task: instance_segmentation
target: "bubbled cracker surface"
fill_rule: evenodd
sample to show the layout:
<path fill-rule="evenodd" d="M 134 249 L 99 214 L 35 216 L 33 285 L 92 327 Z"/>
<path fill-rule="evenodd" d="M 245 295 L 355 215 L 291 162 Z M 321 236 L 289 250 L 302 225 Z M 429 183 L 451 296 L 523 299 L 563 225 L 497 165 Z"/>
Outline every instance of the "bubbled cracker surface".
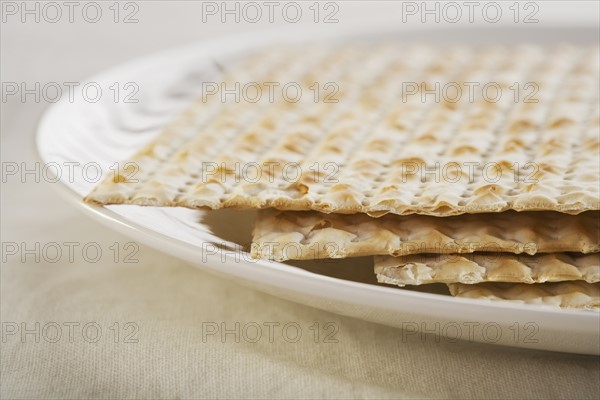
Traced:
<path fill-rule="evenodd" d="M 512 211 L 487 214 L 466 214 L 442 218 L 415 214 L 403 216 L 390 214 L 375 219 L 365 214 L 327 214 L 311 211 L 281 211 L 270 209 L 258 212 L 253 234 L 252 257 L 281 261 L 295 259 L 316 259 L 353 257 L 373 255 L 389 255 L 396 256 L 423 253 L 469 253 L 480 251 L 532 254 L 558 252 L 575 252 L 588 253 L 600 251 L 600 212 L 591 211 L 576 215 L 553 212 L 527 212 L 519 213 Z"/>
<path fill-rule="evenodd" d="M 422 254 L 398 257 L 382 256 L 375 257 L 375 271 L 379 282 L 400 285 L 416 285 L 434 283 L 457 283 L 472 284 L 484 282 L 517 282 L 529 284 L 536 283 L 582 280 L 592 284 L 600 281 L 600 253 L 595 253 L 584 255 L 576 253 L 553 253 L 533 255 L 517 255 L 502 253 L 475 253 L 467 255 L 447 254 Z"/>
<path fill-rule="evenodd" d="M 409 214 L 414 213 L 440 216 L 509 210 L 552 210 L 569 213 L 600 209 L 598 162 L 599 140 L 598 49 L 563 46 L 547 49 L 529 46 L 509 47 L 490 46 L 481 48 L 349 44 L 335 47 L 312 45 L 296 49 L 287 47 L 254 55 L 234 68 L 229 68 L 222 79 L 231 86 L 236 82 L 298 82 L 304 89 L 300 101 L 293 103 L 278 95 L 273 103 L 264 95 L 258 103 L 228 101 L 223 104 L 218 96 L 197 102 L 129 161 L 137 163 L 136 184 L 125 178 L 127 171 L 108 177 L 86 197 L 86 201 L 102 204 L 130 204 L 219 209 L 223 207 L 250 208 L 273 207 L 286 210 L 313 210 L 329 213 Z M 463 93 L 458 101 L 436 101 L 429 95 L 424 102 L 419 95 L 403 96 L 403 82 L 425 82 L 427 90 L 453 81 L 464 87 L 464 82 L 495 83 L 503 89 L 500 100 L 493 102 L 477 94 L 473 100 Z M 324 101 L 324 91 L 317 103 L 310 88 L 317 81 L 323 90 L 324 83 L 333 82 L 339 89 L 332 104 Z M 520 83 L 519 99 L 515 102 L 514 82 Z M 533 83 L 538 92 L 531 97 L 532 87 L 524 84 Z"/>
<path fill-rule="evenodd" d="M 581 281 L 564 282 L 537 284 L 509 283 L 485 283 L 474 285 L 456 283 L 448 285 L 452 295 L 456 297 L 475 299 L 510 301 L 516 303 L 533 304 L 567 308 L 575 308 L 595 310 L 600 309 L 600 284 L 596 283 L 592 284 Z"/>

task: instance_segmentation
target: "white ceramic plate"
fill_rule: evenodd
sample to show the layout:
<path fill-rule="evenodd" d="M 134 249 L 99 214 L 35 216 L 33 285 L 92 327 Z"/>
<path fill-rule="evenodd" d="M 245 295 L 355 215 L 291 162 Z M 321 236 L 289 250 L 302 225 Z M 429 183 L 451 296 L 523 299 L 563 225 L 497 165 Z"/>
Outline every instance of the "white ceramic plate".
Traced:
<path fill-rule="evenodd" d="M 156 135 L 162 127 L 200 93 L 201 82 L 209 80 L 216 71 L 216 63 L 223 65 L 243 52 L 275 42 L 311 40 L 309 35 L 286 35 L 281 32 L 264 32 L 215 40 L 147 57 L 113 69 L 89 80 L 105 90 L 100 100 L 95 103 L 76 98 L 73 103 L 65 98 L 52 106 L 40 123 L 37 138 L 38 150 L 43 163 L 56 163 L 66 171 L 66 165 L 74 165 L 72 179 L 62 173 L 62 191 L 89 215 L 125 235 L 205 269 L 239 279 L 243 283 L 274 295 L 337 313 L 405 329 L 404 335 L 420 330 L 430 332 L 423 340 L 463 340 L 559 351 L 593 354 L 600 354 L 600 315 L 595 312 L 563 310 L 535 306 L 451 298 L 443 286 L 424 287 L 408 290 L 376 284 L 370 258 L 349 259 L 332 262 L 298 262 L 291 264 L 252 260 L 241 248 L 249 243 L 254 213 L 228 210 L 207 212 L 178 208 L 163 208 L 128 206 L 95 207 L 84 204 L 80 199 L 93 188 L 96 166 L 106 173 L 115 162 L 124 160 Z M 501 29 L 454 30 L 440 31 L 427 30 L 377 33 L 353 31 L 351 35 L 394 36 L 401 41 L 461 42 L 472 43 L 529 41 L 550 43 L 562 40 L 593 42 L 597 37 L 595 30 L 577 29 L 538 29 L 526 31 L 512 27 Z M 128 82 L 134 82 L 140 89 L 136 96 L 138 103 L 114 102 L 113 91 L 107 91 L 117 81 L 125 94 L 132 93 L 132 87 L 123 87 Z M 347 39 L 348 33 L 337 31 L 336 36 Z M 329 39 L 320 34 L 319 40 Z"/>

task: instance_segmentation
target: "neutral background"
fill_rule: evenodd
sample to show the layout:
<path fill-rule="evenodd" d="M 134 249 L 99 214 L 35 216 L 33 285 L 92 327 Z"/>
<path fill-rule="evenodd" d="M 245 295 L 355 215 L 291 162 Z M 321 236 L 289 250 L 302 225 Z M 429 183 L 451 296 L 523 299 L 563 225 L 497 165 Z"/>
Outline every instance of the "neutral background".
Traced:
<path fill-rule="evenodd" d="M 1 398 L 315 398 L 319 397 L 354 398 L 452 397 L 459 398 L 597 398 L 600 394 L 600 364 L 597 357 L 538 352 L 470 343 L 436 342 L 432 337 L 404 336 L 399 330 L 347 318 L 284 301 L 212 275 L 141 245 L 136 263 L 113 262 L 110 248 L 116 241 L 120 246 L 130 241 L 82 215 L 57 194 L 54 185 L 31 177 L 2 177 L 2 244 L 13 243 L 32 248 L 54 242 L 98 243 L 106 256 L 96 263 L 86 262 L 77 251 L 72 261 L 63 257 L 58 263 L 4 254 L 1 271 Z M 86 23 L 76 12 L 74 24 L 64 20 L 52 23 L 6 15 L 2 25 L 2 82 L 48 83 L 77 82 L 104 69 L 143 54 L 236 31 L 264 28 L 272 24 L 223 23 L 214 19 L 202 24 L 200 2 L 138 2 L 137 24 L 113 23 L 110 2 L 100 2 L 106 17 L 96 24 Z M 36 162 L 34 139 L 36 123 L 50 103 L 14 96 L 1 100 L 2 166 L 15 162 L 31 166 Z M 272 342 L 264 336 L 255 344 L 233 335 L 203 337 L 203 322 L 225 323 L 230 330 L 238 323 L 297 323 L 304 332 L 298 343 L 288 342 L 277 329 Z M 538 3 L 545 22 L 568 24 L 573 21 L 597 23 L 598 11 L 594 1 L 557 9 L 555 4 Z M 372 18 L 400 18 L 392 12 L 376 13 L 378 7 L 389 7 L 389 3 L 340 2 L 339 23 L 363 23 Z M 321 326 L 332 321 L 338 329 L 335 343 L 325 343 L 321 335 L 316 344 L 310 327 L 316 322 Z M 39 322 L 39 333 L 7 335 L 12 328 L 33 330 Z M 94 323 L 102 329 L 94 344 L 95 330 L 82 331 L 83 325 Z M 126 334 L 137 327 L 132 344 Z M 61 327 L 62 337 L 55 341 L 57 325 Z M 69 338 L 68 324 L 74 325 L 73 337 Z M 316 28 L 309 20 L 305 29 Z"/>

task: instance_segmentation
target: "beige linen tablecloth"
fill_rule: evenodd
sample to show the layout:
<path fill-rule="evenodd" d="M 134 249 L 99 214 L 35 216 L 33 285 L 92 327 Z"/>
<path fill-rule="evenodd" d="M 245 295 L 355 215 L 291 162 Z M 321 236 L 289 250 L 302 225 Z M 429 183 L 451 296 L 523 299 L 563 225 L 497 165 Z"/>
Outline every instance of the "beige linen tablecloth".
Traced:
<path fill-rule="evenodd" d="M 312 398 L 526 398 L 599 398 L 599 358 L 440 340 L 403 335 L 399 330 L 328 313 L 285 301 L 214 276 L 140 244 L 133 263 L 124 263 L 125 245 L 132 241 L 85 217 L 59 196 L 52 183 L 9 177 L 2 182 L 2 230 L 3 256 L 1 272 L 1 398 L 9 398 Z M 2 27 L 2 82 L 75 82 L 114 64 L 156 50 L 233 30 L 250 29 L 251 24 L 202 24 L 179 3 L 166 9 L 141 1 L 138 24 L 126 25 L 104 20 L 101 24 L 30 23 L 8 20 Z M 36 161 L 33 140 L 36 123 L 49 103 L 12 96 L 2 103 L 2 162 L 32 165 Z M 84 259 L 79 246 L 70 260 L 66 253 L 55 263 L 52 242 L 65 250 L 70 242 L 92 243 L 104 252 L 99 262 Z M 39 261 L 32 256 L 11 255 L 14 244 L 35 249 L 36 244 L 47 252 Z M 113 262 L 114 243 L 121 247 L 117 263 Z M 241 334 L 223 333 L 222 328 L 234 330 L 240 323 Z M 295 327 L 283 335 L 281 328 L 288 323 Z M 256 325 L 262 328 L 262 336 L 256 341 Z M 303 330 L 296 342 L 295 328 Z M 102 3 L 106 13 L 110 4 Z M 337 331 L 327 339 L 326 333 Z"/>

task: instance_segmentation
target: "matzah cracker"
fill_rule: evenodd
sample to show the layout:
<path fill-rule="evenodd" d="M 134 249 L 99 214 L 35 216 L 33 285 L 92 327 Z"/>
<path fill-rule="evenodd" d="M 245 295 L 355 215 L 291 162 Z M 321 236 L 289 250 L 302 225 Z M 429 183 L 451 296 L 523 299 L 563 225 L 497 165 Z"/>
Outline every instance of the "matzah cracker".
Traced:
<path fill-rule="evenodd" d="M 493 300 L 509 301 L 517 303 L 536 304 L 569 308 L 577 308 L 595 310 L 600 308 L 600 283 L 592 284 L 580 281 L 567 282 L 547 283 L 540 284 L 504 283 L 485 283 L 474 285 L 456 283 L 448 285 L 452 295 L 456 297 Z"/>
<path fill-rule="evenodd" d="M 513 47 L 487 46 L 482 48 L 379 45 L 371 43 L 325 47 L 312 44 L 298 48 L 267 50 L 256 57 L 250 73 L 242 67 L 232 70 L 224 79 L 230 89 L 235 81 L 281 82 L 292 79 L 302 87 L 304 95 L 295 103 L 278 95 L 273 102 L 265 96 L 255 103 L 245 101 L 221 103 L 219 96 L 212 96 L 207 103 L 199 102 L 153 142 L 131 159 L 138 167 L 134 184 L 127 178 L 131 171 L 124 170 L 106 179 L 85 200 L 102 204 L 118 203 L 206 208 L 268 208 L 344 213 L 449 215 L 514 210 L 552 210 L 570 213 L 600 209 L 598 162 L 599 141 L 598 48 L 521 46 Z M 325 103 L 324 84 L 331 83 L 339 90 L 332 96 L 338 103 Z M 441 90 L 448 85 L 461 88 L 461 97 Z M 314 83 L 319 83 L 322 93 L 315 103 Z M 406 85 L 424 83 L 413 92 Z M 467 83 L 476 84 L 473 97 Z"/>
<path fill-rule="evenodd" d="M 389 214 L 376 219 L 364 214 L 327 214 L 311 211 L 281 211 L 270 209 L 258 212 L 254 230 L 251 254 L 255 258 L 262 258 L 274 260 L 340 258 L 373 255 L 389 255 L 396 256 L 423 253 L 468 253 L 483 251 L 533 254 L 537 253 L 572 252 L 590 253 L 600 251 L 600 212 L 591 211 L 574 216 L 555 212 L 530 212 L 518 213 L 513 211 L 485 214 L 466 214 L 442 218 L 415 214 L 403 216 Z"/>
<path fill-rule="evenodd" d="M 517 255 L 501 253 L 474 253 L 468 255 L 446 254 L 421 254 L 401 257 L 381 256 L 375 257 L 375 271 L 378 281 L 382 283 L 394 284 L 399 286 L 435 283 L 459 283 L 472 284 L 484 282 L 515 282 L 531 284 L 536 283 L 581 280 L 591 283 L 600 282 L 600 253 L 595 253 L 584 255 L 576 253 L 554 253 L 534 255 Z"/>

